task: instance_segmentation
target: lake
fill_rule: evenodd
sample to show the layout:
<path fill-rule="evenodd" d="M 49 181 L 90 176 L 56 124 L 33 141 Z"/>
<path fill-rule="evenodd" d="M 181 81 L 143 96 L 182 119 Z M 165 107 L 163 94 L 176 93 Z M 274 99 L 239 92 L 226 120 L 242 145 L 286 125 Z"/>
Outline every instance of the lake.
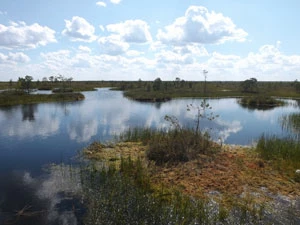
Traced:
<path fill-rule="evenodd" d="M 141 103 L 124 98 L 122 92 L 105 89 L 99 89 L 93 92 L 84 92 L 86 99 L 80 102 L 68 103 L 50 103 L 31 105 L 25 105 L 9 107 L 0 107 L 0 224 L 8 223 L 21 224 L 81 224 L 80 217 L 84 214 L 84 210 L 73 211 L 74 207 L 82 208 L 79 200 L 70 199 L 65 193 L 71 193 L 78 188 L 72 179 L 68 180 L 60 170 L 55 170 L 53 165 L 68 164 L 77 165 L 76 157 L 83 148 L 95 140 L 105 142 L 113 140 L 115 136 L 132 127 L 168 128 L 171 124 L 164 120 L 165 115 L 175 116 L 183 126 L 194 126 L 196 111 L 187 111 L 187 105 L 197 106 L 201 104 L 202 99 L 177 99 L 163 103 Z M 282 128 L 281 118 L 292 113 L 299 113 L 300 103 L 294 100 L 284 100 L 286 105 L 267 110 L 253 110 L 241 107 L 237 102 L 237 98 L 227 98 L 225 99 L 210 99 L 206 100 L 212 108 L 209 112 L 219 116 L 212 121 L 203 119 L 200 123 L 201 129 L 205 130 L 209 129 L 213 138 L 226 144 L 251 145 L 263 134 L 275 134 L 279 136 L 289 135 L 288 131 Z M 29 213 L 20 217 L 15 212 L 22 210 L 26 212 L 35 212 L 35 215 Z"/>

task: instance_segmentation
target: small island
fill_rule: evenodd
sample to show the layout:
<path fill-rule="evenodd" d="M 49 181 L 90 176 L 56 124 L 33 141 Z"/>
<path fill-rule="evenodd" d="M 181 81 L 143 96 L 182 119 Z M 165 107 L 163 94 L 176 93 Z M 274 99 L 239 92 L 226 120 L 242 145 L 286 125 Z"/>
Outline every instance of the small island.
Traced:
<path fill-rule="evenodd" d="M 39 94 L 33 93 L 38 90 L 52 90 L 42 86 L 39 88 L 36 87 L 40 85 L 37 83 L 33 83 L 33 78 L 30 76 L 25 76 L 25 78 L 19 78 L 18 82 L 13 85 L 10 81 L 9 88 L 0 92 L 0 106 L 7 106 L 23 104 L 31 104 L 47 102 L 57 102 L 76 101 L 80 101 L 85 99 L 85 97 L 82 93 L 78 92 L 73 92 L 70 81 L 62 76 L 56 83 L 56 88 L 53 88 L 51 94 Z"/>
<path fill-rule="evenodd" d="M 243 107 L 250 109 L 260 109 L 264 110 L 271 109 L 275 107 L 284 105 L 284 101 L 279 100 L 274 98 L 275 97 L 263 96 L 245 96 L 247 97 L 242 97 L 242 98 L 238 100 L 239 104 Z"/>

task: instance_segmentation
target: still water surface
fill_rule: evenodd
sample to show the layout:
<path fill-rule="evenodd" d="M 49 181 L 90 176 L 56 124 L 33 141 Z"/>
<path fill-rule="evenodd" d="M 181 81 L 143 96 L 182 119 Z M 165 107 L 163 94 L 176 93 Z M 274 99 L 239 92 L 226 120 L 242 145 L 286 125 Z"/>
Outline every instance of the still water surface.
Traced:
<path fill-rule="evenodd" d="M 52 164 L 72 164 L 76 163 L 75 157 L 79 151 L 93 141 L 108 141 L 130 127 L 137 126 L 141 127 L 166 128 L 171 125 L 164 120 L 165 115 L 175 115 L 183 125 L 194 126 L 195 112 L 186 110 L 188 104 L 200 105 L 201 99 L 178 99 L 163 103 L 140 103 L 124 98 L 122 92 L 105 89 L 100 89 L 94 92 L 85 92 L 86 99 L 82 102 L 68 103 L 51 103 L 6 107 L 0 107 L 0 224 L 8 223 L 21 224 L 80 224 L 80 212 L 70 214 L 66 200 L 60 193 L 76 188 L 71 181 L 60 186 L 55 184 L 64 179 L 60 174 L 54 171 L 44 170 Z M 288 135 L 287 131 L 282 129 L 280 121 L 282 116 L 299 112 L 300 106 L 299 102 L 292 100 L 286 100 L 287 105 L 269 110 L 250 110 L 241 107 L 235 98 L 217 99 L 208 100 L 214 114 L 220 116 L 213 121 L 201 121 L 201 128 L 211 128 L 212 136 L 216 139 L 228 144 L 252 145 L 262 133 L 273 134 L 281 136 Z M 40 211 L 39 215 L 19 218 L 16 214 L 16 210 L 20 210 L 25 207 L 30 207 L 29 211 Z M 73 206 L 78 203 L 72 202 Z"/>

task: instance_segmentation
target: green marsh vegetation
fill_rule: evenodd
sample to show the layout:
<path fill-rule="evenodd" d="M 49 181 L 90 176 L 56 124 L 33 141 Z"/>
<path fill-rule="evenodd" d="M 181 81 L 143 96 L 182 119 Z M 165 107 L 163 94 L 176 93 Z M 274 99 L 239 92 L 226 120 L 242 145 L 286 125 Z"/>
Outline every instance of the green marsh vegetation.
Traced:
<path fill-rule="evenodd" d="M 248 108 L 251 109 L 271 109 L 275 107 L 284 105 L 284 102 L 280 100 L 278 100 L 272 97 L 259 95 L 260 96 L 251 96 L 243 97 L 240 99 L 238 101 L 242 107 Z"/>
<path fill-rule="evenodd" d="M 296 139 L 293 137 L 280 138 L 275 136 L 269 135 L 262 135 L 258 141 L 256 148 L 262 158 L 271 162 L 272 165 L 274 165 L 274 168 L 279 170 L 286 174 L 290 177 L 296 180 L 299 182 L 297 173 L 296 172 L 300 167 L 300 143 L 299 138 Z"/>
<path fill-rule="evenodd" d="M 33 82 L 33 77 L 27 75 L 24 77 L 19 77 L 18 81 L 15 85 L 11 80 L 7 83 L 0 85 L 0 87 L 7 87 L 4 91 L 0 92 L 0 105 L 7 106 L 21 104 L 28 104 L 46 102 L 51 102 L 74 101 L 84 100 L 84 95 L 80 93 L 74 92 L 71 86 L 71 79 L 64 78 L 63 76 L 60 76 L 58 80 L 59 86 L 58 88 L 54 89 L 53 94 L 43 95 L 45 94 L 31 94 L 40 84 L 40 82 Z"/>
<path fill-rule="evenodd" d="M 138 81 L 115 83 L 115 88 L 124 91 L 124 96 L 141 101 L 165 101 L 169 99 L 183 97 L 230 97 L 253 96 L 269 96 L 297 98 L 300 98 L 300 92 L 298 86 L 300 86 L 298 81 L 290 82 L 262 82 L 258 81 L 254 78 L 239 82 L 238 81 L 234 82 L 226 81 L 228 82 L 216 81 L 187 81 L 177 78 L 173 81 L 164 81 L 157 77 L 154 81 Z"/>
<path fill-rule="evenodd" d="M 282 117 L 280 122 L 284 130 L 288 131 L 290 133 L 288 137 L 282 138 L 277 137 L 273 135 L 262 135 L 258 141 L 257 150 L 260 154 L 263 159 L 271 161 L 271 162 L 276 168 L 292 177 L 295 181 L 300 182 L 300 175 L 295 171 L 300 169 L 300 113 L 294 113 Z"/>
<path fill-rule="evenodd" d="M 254 78 L 243 81 L 186 81 L 177 77 L 174 81 L 165 81 L 158 78 L 152 81 L 141 81 L 143 80 L 133 81 L 75 81 L 71 78 L 66 78 L 60 75 L 58 76 L 50 76 L 49 78 L 45 77 L 41 80 L 36 81 L 32 80 L 31 84 L 33 89 L 47 90 L 51 90 L 64 87 L 76 91 L 93 91 L 95 88 L 108 87 L 114 90 L 119 90 L 124 91 L 124 96 L 140 101 L 159 102 L 167 101 L 174 98 L 187 97 L 230 97 L 253 96 L 270 96 L 296 98 L 300 98 L 299 81 L 289 82 L 264 82 L 258 81 Z M 17 89 L 19 83 L 11 80 L 8 82 L 0 82 L 0 89 L 4 90 Z"/>
<path fill-rule="evenodd" d="M 20 91 L 5 91 L 0 93 L 0 105 L 3 106 L 8 106 L 22 104 L 29 104 L 47 102 L 53 102 L 74 101 L 84 100 L 84 95 L 80 93 L 61 93 L 45 95 L 41 94 L 30 94 Z"/>

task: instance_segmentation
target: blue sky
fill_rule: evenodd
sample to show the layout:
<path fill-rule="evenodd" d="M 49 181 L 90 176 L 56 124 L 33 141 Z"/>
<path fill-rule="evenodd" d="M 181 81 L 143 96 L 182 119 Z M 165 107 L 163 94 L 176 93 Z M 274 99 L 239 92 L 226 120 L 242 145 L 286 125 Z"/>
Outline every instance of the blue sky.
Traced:
<path fill-rule="evenodd" d="M 75 80 L 153 80 L 158 77 L 164 80 L 173 80 L 177 77 L 186 80 L 203 80 L 202 70 L 208 70 L 208 80 L 243 80 L 254 77 L 262 81 L 274 80 L 293 81 L 300 78 L 300 46 L 298 42 L 300 35 L 298 27 L 300 2 L 295 0 L 278 1 L 264 0 L 245 0 L 241 1 L 231 0 L 224 1 L 216 0 L 205 1 L 185 0 L 142 1 L 132 0 L 71 0 L 53 0 L 49 1 L 33 0 L 3 0 L 0 4 L 0 81 L 16 80 L 26 75 L 31 75 L 36 80 L 60 74 L 66 77 L 71 77 Z"/>

